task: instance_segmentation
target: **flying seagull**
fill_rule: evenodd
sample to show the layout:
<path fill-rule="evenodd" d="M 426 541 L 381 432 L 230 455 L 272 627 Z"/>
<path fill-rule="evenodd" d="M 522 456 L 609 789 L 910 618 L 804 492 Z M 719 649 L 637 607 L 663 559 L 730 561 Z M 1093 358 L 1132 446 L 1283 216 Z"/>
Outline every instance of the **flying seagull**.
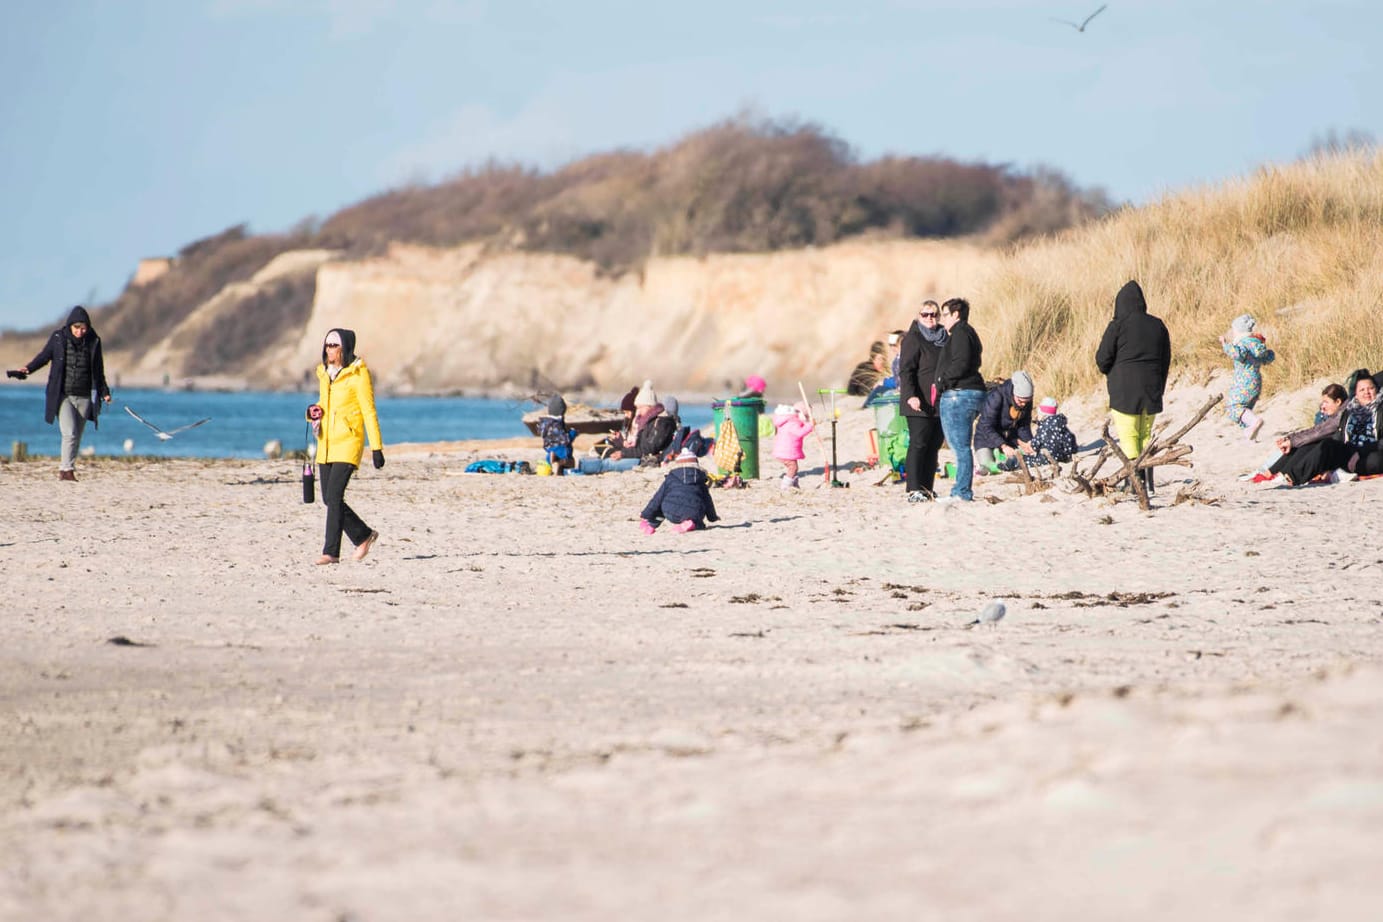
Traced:
<path fill-rule="evenodd" d="M 127 405 L 124 408 L 128 414 L 155 432 L 158 439 L 165 441 L 172 439 L 177 433 L 194 428 L 208 422 L 211 418 L 204 418 L 190 424 L 176 428 L 170 431 L 165 431 L 141 417 Z"/>
<path fill-rule="evenodd" d="M 994 625 L 1006 615 L 1006 604 L 1001 601 L 995 600 L 988 603 L 974 621 L 968 623 L 965 627 L 970 628 L 983 624 Z"/>
<path fill-rule="evenodd" d="M 1080 33 L 1084 32 L 1088 24 L 1097 16 L 1107 8 L 1107 4 L 1100 7 L 1078 24 L 1067 20 L 1054 17 L 1048 17 L 1052 20 L 1070 26 Z"/>

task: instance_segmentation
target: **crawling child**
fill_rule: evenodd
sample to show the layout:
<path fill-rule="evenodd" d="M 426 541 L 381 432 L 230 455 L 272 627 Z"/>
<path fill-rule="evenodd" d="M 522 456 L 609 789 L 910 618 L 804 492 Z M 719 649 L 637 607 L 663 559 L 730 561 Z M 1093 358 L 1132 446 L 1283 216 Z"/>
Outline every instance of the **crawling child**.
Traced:
<path fill-rule="evenodd" d="M 669 521 L 675 531 L 682 532 L 706 528 L 706 522 L 719 521 L 709 489 L 709 479 L 698 463 L 696 455 L 688 448 L 680 452 L 658 490 L 641 513 L 640 529 L 647 535 L 652 535 L 663 519 Z"/>

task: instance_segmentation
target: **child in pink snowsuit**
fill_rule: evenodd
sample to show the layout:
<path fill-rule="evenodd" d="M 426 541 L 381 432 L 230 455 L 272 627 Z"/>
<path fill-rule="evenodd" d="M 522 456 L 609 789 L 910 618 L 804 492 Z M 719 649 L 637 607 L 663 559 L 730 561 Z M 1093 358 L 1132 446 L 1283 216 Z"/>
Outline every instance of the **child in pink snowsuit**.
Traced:
<path fill-rule="evenodd" d="M 783 404 L 775 408 L 773 419 L 776 431 L 772 453 L 773 457 L 783 463 L 785 470 L 781 484 L 783 489 L 798 488 L 798 461 L 804 458 L 803 443 L 806 436 L 814 431 L 814 424 L 810 419 L 804 406 L 800 403 L 794 406 Z"/>

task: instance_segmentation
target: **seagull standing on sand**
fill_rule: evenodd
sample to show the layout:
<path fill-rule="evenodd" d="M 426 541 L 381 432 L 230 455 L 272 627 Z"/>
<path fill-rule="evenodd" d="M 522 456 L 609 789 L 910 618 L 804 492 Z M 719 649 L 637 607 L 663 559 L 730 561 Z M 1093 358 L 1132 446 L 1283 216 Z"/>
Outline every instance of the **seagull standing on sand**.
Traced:
<path fill-rule="evenodd" d="M 995 600 L 988 603 L 983 609 L 976 620 L 970 622 L 966 625 L 967 629 L 983 624 L 994 626 L 1006 615 L 1006 604 L 1001 601 Z"/>
<path fill-rule="evenodd" d="M 1107 8 L 1107 4 L 1100 7 L 1078 24 L 1071 21 L 1054 17 L 1049 17 L 1053 21 L 1068 25 L 1075 29 L 1079 33 L 1083 33 L 1090 22 L 1092 20 Z"/>
<path fill-rule="evenodd" d="M 204 418 L 192 423 L 174 429 L 170 431 L 165 431 L 141 417 L 127 405 L 124 408 L 127 413 L 140 422 L 154 431 L 158 439 L 165 441 L 172 439 L 177 433 L 194 428 L 210 421 L 210 418 Z"/>

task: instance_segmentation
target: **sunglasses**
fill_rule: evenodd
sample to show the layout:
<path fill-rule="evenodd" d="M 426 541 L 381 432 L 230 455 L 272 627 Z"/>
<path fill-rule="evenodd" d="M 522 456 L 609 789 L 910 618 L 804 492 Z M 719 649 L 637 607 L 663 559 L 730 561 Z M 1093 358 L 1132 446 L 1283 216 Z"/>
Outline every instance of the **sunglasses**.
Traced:
<path fill-rule="evenodd" d="M 342 345 L 338 343 L 326 343 L 324 348 L 342 348 Z"/>
<path fill-rule="evenodd" d="M 920 312 L 919 315 L 921 318 L 928 319 L 936 319 L 940 316 L 935 312 Z"/>

